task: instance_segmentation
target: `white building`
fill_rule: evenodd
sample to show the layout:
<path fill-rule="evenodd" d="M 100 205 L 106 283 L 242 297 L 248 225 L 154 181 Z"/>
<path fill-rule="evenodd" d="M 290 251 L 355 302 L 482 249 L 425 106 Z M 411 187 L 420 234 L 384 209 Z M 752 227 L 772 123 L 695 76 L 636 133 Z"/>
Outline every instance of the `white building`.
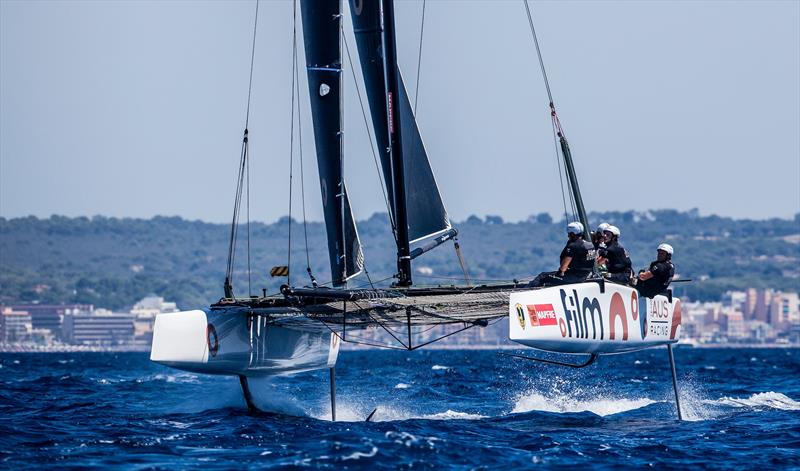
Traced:
<path fill-rule="evenodd" d="M 32 321 L 30 313 L 23 311 L 14 310 L 9 307 L 3 307 L 0 311 L 0 339 L 5 343 L 18 343 L 30 341 L 30 336 L 32 329 Z"/>
<path fill-rule="evenodd" d="M 134 316 L 130 314 L 116 313 L 103 309 L 97 309 L 92 313 L 78 313 L 65 315 L 63 327 L 63 338 L 69 343 L 75 344 L 105 346 L 132 344 L 134 339 Z"/>
<path fill-rule="evenodd" d="M 800 300 L 797 293 L 789 293 L 777 292 L 772 295 L 769 310 L 770 324 L 776 328 L 787 327 L 792 324 L 800 323 Z"/>

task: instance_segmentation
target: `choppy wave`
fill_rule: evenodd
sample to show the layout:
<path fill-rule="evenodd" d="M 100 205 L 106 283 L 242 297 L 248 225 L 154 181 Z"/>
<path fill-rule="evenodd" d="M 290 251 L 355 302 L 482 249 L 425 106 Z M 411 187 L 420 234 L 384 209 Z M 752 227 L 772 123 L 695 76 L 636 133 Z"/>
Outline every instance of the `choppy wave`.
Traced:
<path fill-rule="evenodd" d="M 359 467 L 526 468 L 535 463 L 551 467 L 614 467 L 622 460 L 631 467 L 736 469 L 743 463 L 765 462 L 778 469 L 797 468 L 800 458 L 796 451 L 800 405 L 800 350 L 735 352 L 730 350 L 680 349 L 675 352 L 683 417 L 689 421 L 678 423 L 668 365 L 663 351 L 644 351 L 632 356 L 609 357 L 586 369 L 566 370 L 507 359 L 489 351 L 342 352 L 336 369 L 337 422 L 331 422 L 329 375 L 326 370 L 251 382 L 264 414 L 248 412 L 237 379 L 180 372 L 151 363 L 145 355 L 78 353 L 63 356 L 0 354 L 0 467 L 52 466 L 55 462 L 71 467 L 173 467 L 261 468 L 303 466 L 323 468 Z M 370 424 L 364 420 L 377 407 Z"/>

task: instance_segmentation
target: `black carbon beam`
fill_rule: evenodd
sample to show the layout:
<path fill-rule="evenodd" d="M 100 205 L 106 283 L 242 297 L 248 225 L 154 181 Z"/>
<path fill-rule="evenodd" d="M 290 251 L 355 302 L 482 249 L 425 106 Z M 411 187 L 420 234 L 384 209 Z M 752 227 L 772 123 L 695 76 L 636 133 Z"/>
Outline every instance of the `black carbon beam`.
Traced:
<path fill-rule="evenodd" d="M 522 359 L 561 366 L 575 368 L 583 368 L 588 366 L 594 363 L 597 359 L 599 355 L 597 354 L 590 354 L 590 356 L 586 362 L 579 364 L 569 363 L 531 357 L 520 355 L 503 353 L 499 353 L 500 355 L 507 356 L 515 358 Z"/>
<path fill-rule="evenodd" d="M 336 422 L 336 394 L 335 371 L 335 367 L 331 367 L 329 370 L 330 374 L 330 389 L 331 411 L 332 421 Z"/>
<path fill-rule="evenodd" d="M 239 375 L 240 384 L 242 389 L 243 395 L 247 405 L 249 412 L 261 412 L 256 406 L 253 400 L 251 392 L 249 386 L 248 382 L 247 377 L 243 375 Z"/>

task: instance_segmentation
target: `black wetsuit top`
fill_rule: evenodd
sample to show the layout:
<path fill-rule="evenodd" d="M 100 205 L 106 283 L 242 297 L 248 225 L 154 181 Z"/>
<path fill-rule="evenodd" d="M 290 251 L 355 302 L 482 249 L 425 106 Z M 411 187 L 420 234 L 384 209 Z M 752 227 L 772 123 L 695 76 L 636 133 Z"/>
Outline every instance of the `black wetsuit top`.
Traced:
<path fill-rule="evenodd" d="M 573 257 L 565 274 L 571 276 L 585 276 L 591 273 L 594 266 L 594 262 L 596 257 L 596 251 L 592 243 L 581 239 L 576 239 L 567 243 L 560 255 L 560 261 L 567 257 Z"/>
<path fill-rule="evenodd" d="M 670 284 L 674 274 L 674 266 L 671 261 L 668 260 L 663 262 L 655 261 L 650 264 L 649 270 L 653 275 L 653 277 L 647 280 L 639 282 L 637 286 L 642 294 L 646 296 L 651 297 L 666 290 Z"/>
<path fill-rule="evenodd" d="M 607 259 L 607 265 L 608 272 L 613 274 L 620 273 L 630 273 L 632 268 L 632 264 L 627 252 L 617 241 L 614 241 L 605 248 L 599 249 L 599 254 L 603 257 Z"/>

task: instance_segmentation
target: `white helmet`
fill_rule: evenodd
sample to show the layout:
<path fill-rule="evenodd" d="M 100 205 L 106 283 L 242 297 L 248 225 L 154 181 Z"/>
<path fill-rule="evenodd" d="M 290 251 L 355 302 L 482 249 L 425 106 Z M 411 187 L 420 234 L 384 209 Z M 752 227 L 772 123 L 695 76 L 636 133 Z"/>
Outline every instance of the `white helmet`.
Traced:
<path fill-rule="evenodd" d="M 572 222 L 568 224 L 567 229 L 567 233 L 570 233 L 578 235 L 583 235 L 584 231 L 584 229 L 583 225 L 579 222 Z"/>
<path fill-rule="evenodd" d="M 603 222 L 598 225 L 596 231 L 601 233 L 607 229 L 610 225 L 609 223 Z"/>
<path fill-rule="evenodd" d="M 618 227 L 611 225 L 609 225 L 603 230 L 609 232 L 618 237 L 619 235 L 620 237 L 620 231 Z"/>
<path fill-rule="evenodd" d="M 658 246 L 657 250 L 661 250 L 666 252 L 670 255 L 674 254 L 673 253 L 673 247 L 667 243 L 663 243 Z"/>

